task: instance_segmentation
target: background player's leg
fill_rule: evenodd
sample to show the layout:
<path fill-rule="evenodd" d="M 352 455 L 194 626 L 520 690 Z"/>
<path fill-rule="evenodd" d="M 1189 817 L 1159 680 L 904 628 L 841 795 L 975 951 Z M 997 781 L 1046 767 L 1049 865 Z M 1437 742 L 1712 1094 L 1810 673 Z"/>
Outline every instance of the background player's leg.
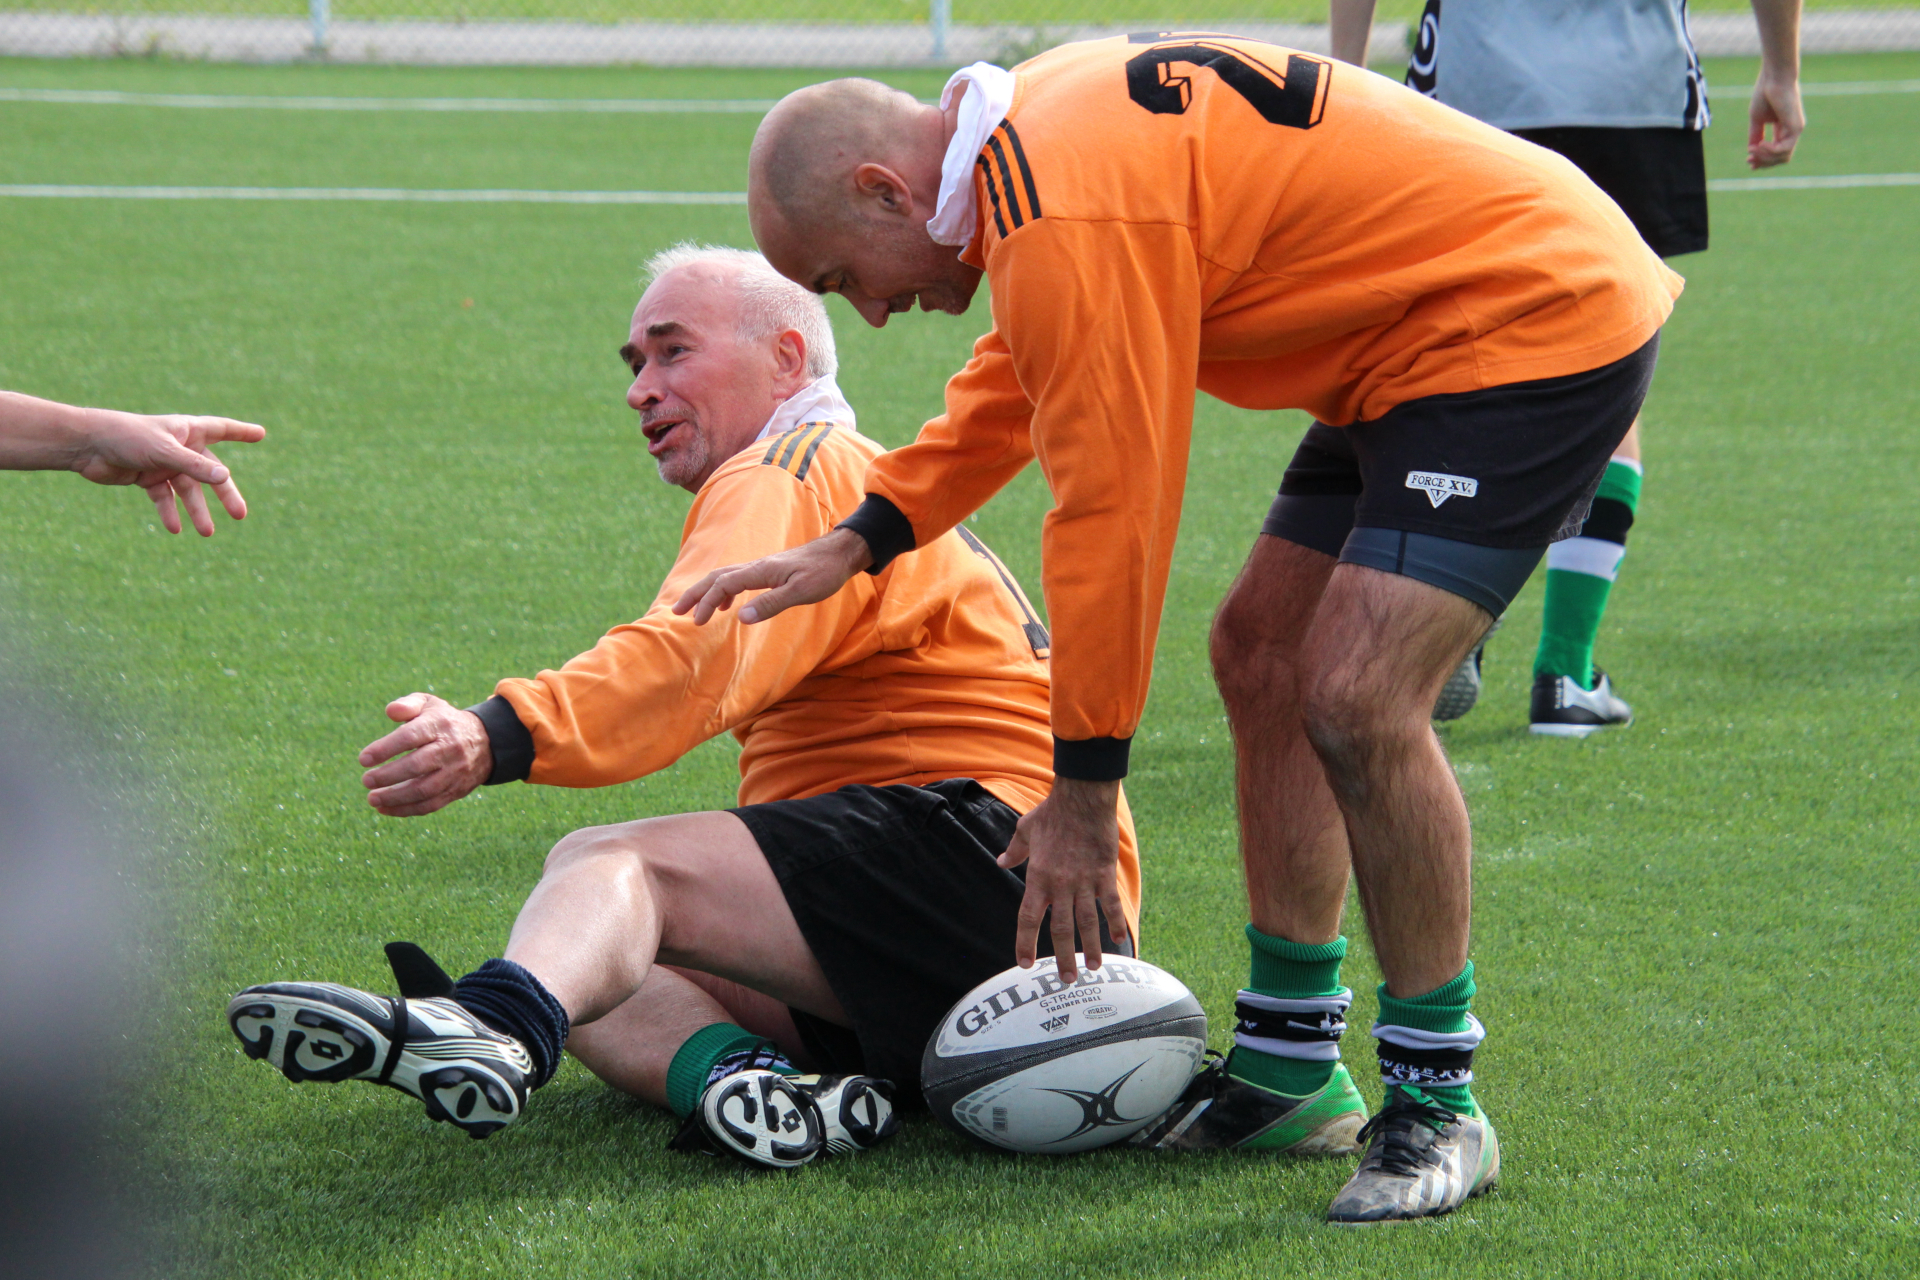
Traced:
<path fill-rule="evenodd" d="M 1631 710 L 1610 693 L 1588 700 L 1562 684 L 1569 680 L 1583 692 L 1595 692 L 1598 681 L 1593 664 L 1594 647 L 1624 554 L 1627 532 L 1633 522 L 1643 479 L 1637 420 L 1610 460 L 1580 535 L 1554 544 L 1546 553 L 1547 572 L 1541 636 L 1535 660 L 1531 719 L 1534 732 L 1576 737 L 1605 726 L 1630 722 Z"/>

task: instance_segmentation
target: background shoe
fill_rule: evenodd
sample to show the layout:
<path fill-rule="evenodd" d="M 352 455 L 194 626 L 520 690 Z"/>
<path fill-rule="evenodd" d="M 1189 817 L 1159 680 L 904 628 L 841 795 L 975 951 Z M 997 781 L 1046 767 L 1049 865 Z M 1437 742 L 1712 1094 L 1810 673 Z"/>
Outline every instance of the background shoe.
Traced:
<path fill-rule="evenodd" d="M 1184 1094 L 1165 1115 L 1128 1140 L 1133 1145 L 1161 1151 L 1240 1150 L 1272 1150 L 1295 1156 L 1351 1155 L 1368 1114 L 1344 1064 L 1337 1064 L 1328 1085 L 1302 1099 L 1266 1091 L 1227 1074 L 1225 1058 L 1210 1054 L 1210 1060 L 1195 1077 Z"/>
<path fill-rule="evenodd" d="M 1496 619 L 1481 640 L 1467 656 L 1442 688 L 1432 711 L 1431 720 L 1438 722 L 1451 721 L 1462 717 L 1476 705 L 1483 687 L 1482 672 L 1484 650 L 1487 640 L 1501 626 L 1501 619 Z"/>
<path fill-rule="evenodd" d="M 733 1073 L 708 1085 L 696 1107 L 668 1147 L 675 1150 L 698 1150 L 733 1156 L 748 1163 L 776 1169 L 794 1168 L 811 1162 L 826 1150 L 826 1126 L 821 1107 L 810 1092 L 794 1079 L 769 1070 L 751 1069 Z"/>
<path fill-rule="evenodd" d="M 247 988 L 234 997 L 227 1009 L 228 1022 L 249 1057 L 266 1060 L 294 1083 L 362 1080 L 398 1089 L 422 1101 L 430 1118 L 454 1124 L 475 1138 L 483 1138 L 517 1120 L 524 1106 L 533 1062 L 519 1041 L 495 1031 L 450 998 L 386 997 L 330 983 L 275 983 Z"/>
<path fill-rule="evenodd" d="M 1594 689 L 1586 690 L 1568 676 L 1537 675 L 1534 682 L 1531 697 L 1531 732 L 1551 736 L 1583 737 L 1603 728 L 1628 726 L 1634 718 L 1631 707 L 1613 694 L 1608 676 L 1596 666 Z"/>
<path fill-rule="evenodd" d="M 1330 1205 L 1327 1220 L 1338 1223 L 1395 1221 L 1443 1214 L 1496 1186 L 1499 1169 L 1498 1143 L 1491 1125 L 1482 1116 L 1467 1117 L 1437 1105 L 1418 1092 L 1389 1086 L 1385 1107 L 1359 1131 L 1367 1147 L 1357 1170 Z"/>
<path fill-rule="evenodd" d="M 900 1126 L 893 1104 L 894 1086 L 890 1081 L 863 1075 L 809 1075 L 790 1078 L 792 1083 L 811 1095 L 821 1111 L 826 1152 L 830 1154 L 847 1154 L 872 1148 L 897 1133 Z"/>

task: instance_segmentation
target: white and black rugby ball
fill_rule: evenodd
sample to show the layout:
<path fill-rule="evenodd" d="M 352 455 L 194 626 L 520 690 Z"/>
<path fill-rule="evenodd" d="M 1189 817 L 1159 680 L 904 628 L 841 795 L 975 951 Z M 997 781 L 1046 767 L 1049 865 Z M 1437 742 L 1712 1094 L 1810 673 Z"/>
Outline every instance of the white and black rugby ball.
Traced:
<path fill-rule="evenodd" d="M 1023 1153 L 1069 1154 L 1122 1141 L 1162 1114 L 1183 1093 L 1206 1048 L 1207 1020 L 1201 1005 L 1182 983 L 1156 966 L 1129 958 L 1108 958 L 1098 970 L 1081 969 L 1077 982 L 1062 982 L 1052 958 L 1030 969 L 1011 968 L 974 988 L 949 1011 L 927 1044 L 922 1063 L 922 1092 L 935 1114 L 962 1133 L 993 1146 Z"/>

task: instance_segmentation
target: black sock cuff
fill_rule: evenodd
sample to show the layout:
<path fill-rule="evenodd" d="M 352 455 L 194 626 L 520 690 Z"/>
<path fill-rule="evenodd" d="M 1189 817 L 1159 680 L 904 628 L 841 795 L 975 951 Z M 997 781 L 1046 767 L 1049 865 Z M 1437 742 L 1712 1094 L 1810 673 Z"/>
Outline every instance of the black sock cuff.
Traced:
<path fill-rule="evenodd" d="M 513 961 L 495 957 L 456 982 L 452 998 L 493 1029 L 522 1042 L 533 1061 L 535 1076 L 528 1083 L 530 1089 L 540 1087 L 556 1073 L 570 1028 L 570 1020 L 564 1008 L 534 975 Z"/>

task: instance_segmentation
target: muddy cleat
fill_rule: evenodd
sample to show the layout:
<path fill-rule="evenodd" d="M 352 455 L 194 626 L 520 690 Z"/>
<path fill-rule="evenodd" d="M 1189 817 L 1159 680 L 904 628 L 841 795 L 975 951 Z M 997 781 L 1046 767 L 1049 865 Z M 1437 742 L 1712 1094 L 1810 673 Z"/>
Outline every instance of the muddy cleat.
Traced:
<path fill-rule="evenodd" d="M 1484 650 L 1488 639 L 1501 626 L 1501 620 L 1497 618 L 1481 640 L 1467 656 L 1442 688 L 1431 713 L 1431 719 L 1439 723 L 1460 719 L 1476 705 L 1483 687 L 1482 676 Z"/>
<path fill-rule="evenodd" d="M 827 1154 L 847 1154 L 872 1148 L 897 1133 L 900 1127 L 893 1103 L 894 1086 L 888 1080 L 862 1075 L 810 1075 L 791 1078 L 791 1082 L 811 1095 L 821 1111 L 825 1149 Z"/>
<path fill-rule="evenodd" d="M 1613 694 L 1608 677 L 1596 666 L 1594 689 L 1585 690 L 1569 676 L 1536 675 L 1531 696 L 1531 733 L 1551 736 L 1584 737 L 1602 728 L 1630 725 L 1633 717 L 1631 707 Z"/>
<path fill-rule="evenodd" d="M 1331 1223 L 1362 1223 L 1405 1220 L 1448 1213 L 1470 1198 L 1493 1189 L 1499 1174 L 1499 1152 L 1495 1132 L 1483 1116 L 1468 1117 L 1442 1107 L 1417 1091 L 1388 1086 L 1386 1106 L 1359 1131 L 1367 1147 L 1358 1169 L 1330 1204 L 1327 1217 Z"/>
<path fill-rule="evenodd" d="M 1274 1093 L 1228 1075 L 1225 1058 L 1210 1053 L 1210 1061 L 1197 1073 L 1183 1095 L 1163 1116 L 1129 1140 L 1132 1145 L 1161 1151 L 1260 1150 L 1299 1156 L 1332 1156 L 1353 1154 L 1368 1112 L 1344 1064 L 1336 1064 L 1332 1078 L 1322 1089 L 1302 1099 Z"/>
<path fill-rule="evenodd" d="M 810 1092 L 795 1080 L 770 1070 L 750 1069 L 734 1072 L 706 1086 L 699 1103 L 670 1144 L 669 1149 L 702 1151 L 733 1156 L 749 1163 L 777 1169 L 793 1168 L 809 1163 L 826 1150 L 826 1126 L 821 1107 Z"/>
<path fill-rule="evenodd" d="M 452 1123 L 477 1139 L 515 1122 L 524 1107 L 533 1064 L 521 1043 L 492 1029 L 450 998 L 386 997 L 330 983 L 275 983 L 247 988 L 231 1000 L 226 1018 L 249 1058 L 264 1059 L 294 1083 L 363 1080 L 401 1090 L 423 1101 L 431 1119 Z"/>

